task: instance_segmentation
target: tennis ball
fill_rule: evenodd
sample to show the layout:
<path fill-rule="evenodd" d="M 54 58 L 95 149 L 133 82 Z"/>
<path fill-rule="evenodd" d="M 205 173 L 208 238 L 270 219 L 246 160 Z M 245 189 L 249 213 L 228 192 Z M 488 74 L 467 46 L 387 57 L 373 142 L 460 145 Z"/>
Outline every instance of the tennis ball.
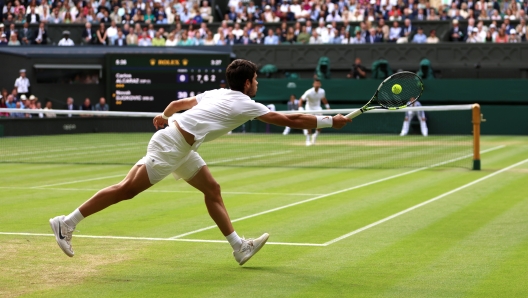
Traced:
<path fill-rule="evenodd" d="M 394 94 L 398 94 L 401 93 L 402 89 L 401 85 L 397 84 L 394 84 L 392 87 L 392 91 Z"/>

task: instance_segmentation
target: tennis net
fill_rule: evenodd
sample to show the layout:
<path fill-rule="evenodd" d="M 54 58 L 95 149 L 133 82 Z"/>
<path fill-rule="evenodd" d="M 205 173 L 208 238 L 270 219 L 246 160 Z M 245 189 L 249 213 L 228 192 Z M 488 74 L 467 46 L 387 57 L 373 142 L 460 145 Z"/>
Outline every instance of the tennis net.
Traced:
<path fill-rule="evenodd" d="M 324 129 L 312 146 L 306 146 L 306 138 L 302 130 L 292 130 L 284 136 L 284 128 L 265 124 L 259 121 L 250 121 L 215 141 L 202 144 L 198 151 L 208 165 L 215 166 L 356 168 L 412 168 L 434 166 L 476 168 L 474 159 L 481 159 L 478 155 L 479 147 L 473 133 L 475 129 L 472 118 L 475 105 L 420 107 L 397 111 L 376 110 L 366 113 L 341 130 Z M 0 163 L 121 164 L 133 164 L 145 154 L 148 142 L 155 130 L 152 124 L 153 113 L 64 111 L 52 110 L 56 118 L 45 117 L 51 111 L 0 109 L 0 113 L 22 112 L 32 118 L 0 118 Z M 424 111 L 429 132 L 427 137 L 422 136 L 420 122 L 415 119 L 410 121 L 409 132 L 406 136 L 400 136 L 406 111 Z M 346 114 L 354 110 L 324 110 L 325 114 Z"/>

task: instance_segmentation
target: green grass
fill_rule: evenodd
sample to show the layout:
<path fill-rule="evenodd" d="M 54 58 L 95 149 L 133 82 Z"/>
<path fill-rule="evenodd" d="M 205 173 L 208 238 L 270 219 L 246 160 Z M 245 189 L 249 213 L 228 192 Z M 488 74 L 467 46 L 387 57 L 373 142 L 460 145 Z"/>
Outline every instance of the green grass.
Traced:
<path fill-rule="evenodd" d="M 134 240 L 74 237 L 75 258 L 67 258 L 50 236 L 0 234 L 0 297 L 54 297 L 58 295 L 78 297 L 230 297 L 234 296 L 269 297 L 528 297 L 528 220 L 528 187 L 527 182 L 528 166 L 526 162 L 471 186 L 446 195 L 435 201 L 326 246 L 292 246 L 269 243 L 243 267 L 238 266 L 227 243 Z M 212 172 L 222 186 L 224 200 L 232 220 L 307 200 L 313 200 L 233 223 L 237 232 L 250 238 L 265 232 L 271 233 L 270 242 L 323 244 L 426 201 L 445 194 L 528 158 L 528 137 L 483 137 L 483 149 L 505 146 L 482 155 L 482 171 L 471 171 L 466 168 L 448 167 L 423 169 L 409 168 L 366 169 L 277 167 L 239 167 L 211 166 Z M 92 164 L 55 164 L 39 160 L 38 163 L 1 163 L 0 232 L 51 234 L 48 218 L 72 211 L 99 189 L 119 181 L 129 169 L 130 165 Z M 146 237 L 164 239 L 213 225 L 207 214 L 202 196 L 185 183 L 168 178 L 134 199 L 115 205 L 83 221 L 75 235 Z M 196 240 L 225 240 L 218 229 L 214 228 L 183 237 Z M 316 150 L 318 146 L 307 148 L 299 145 L 297 150 Z M 378 180 L 404 173 L 408 174 L 382 181 Z M 86 153 L 85 159 L 95 159 L 96 155 Z M 2 138 L 0 147 L 3 152 L 7 145 Z M 338 163 L 341 156 L 332 156 Z"/>
<path fill-rule="evenodd" d="M 420 135 L 411 135 L 403 138 L 395 135 L 343 134 L 332 134 L 324 131 L 317 139 L 317 146 L 305 147 L 305 137 L 296 130 L 295 133 L 285 136 L 281 134 L 246 134 L 238 133 L 224 136 L 212 142 L 202 144 L 199 151 L 209 165 L 268 167 L 308 167 L 331 168 L 387 168 L 420 167 L 455 159 L 449 166 L 471 168 L 472 140 L 471 135 L 455 136 L 430 136 L 425 138 Z M 120 164 L 133 165 L 145 152 L 151 133 L 93 133 L 84 134 L 1 138 L 0 162 L 8 163 L 65 163 L 88 164 Z"/>

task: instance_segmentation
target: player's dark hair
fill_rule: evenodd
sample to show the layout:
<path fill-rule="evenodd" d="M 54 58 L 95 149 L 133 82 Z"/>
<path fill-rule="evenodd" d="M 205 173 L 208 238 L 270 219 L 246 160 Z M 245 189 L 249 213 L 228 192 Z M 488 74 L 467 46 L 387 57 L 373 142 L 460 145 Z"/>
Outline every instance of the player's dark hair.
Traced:
<path fill-rule="evenodd" d="M 314 82 L 320 82 L 322 81 L 318 78 L 314 78 Z"/>
<path fill-rule="evenodd" d="M 246 80 L 252 81 L 255 74 L 257 70 L 257 66 L 252 62 L 247 60 L 241 59 L 236 59 L 227 67 L 226 76 L 227 82 L 229 86 L 232 90 L 243 92 L 244 91 L 244 87 Z"/>

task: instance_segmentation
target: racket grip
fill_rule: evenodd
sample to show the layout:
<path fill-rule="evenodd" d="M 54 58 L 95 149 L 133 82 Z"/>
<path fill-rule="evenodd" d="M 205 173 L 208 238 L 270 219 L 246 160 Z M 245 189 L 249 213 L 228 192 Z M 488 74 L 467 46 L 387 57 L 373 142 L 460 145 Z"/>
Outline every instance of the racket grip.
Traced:
<path fill-rule="evenodd" d="M 363 112 L 363 110 L 362 109 L 358 109 L 350 113 L 345 116 L 346 117 L 350 119 L 352 119 L 362 114 Z"/>

